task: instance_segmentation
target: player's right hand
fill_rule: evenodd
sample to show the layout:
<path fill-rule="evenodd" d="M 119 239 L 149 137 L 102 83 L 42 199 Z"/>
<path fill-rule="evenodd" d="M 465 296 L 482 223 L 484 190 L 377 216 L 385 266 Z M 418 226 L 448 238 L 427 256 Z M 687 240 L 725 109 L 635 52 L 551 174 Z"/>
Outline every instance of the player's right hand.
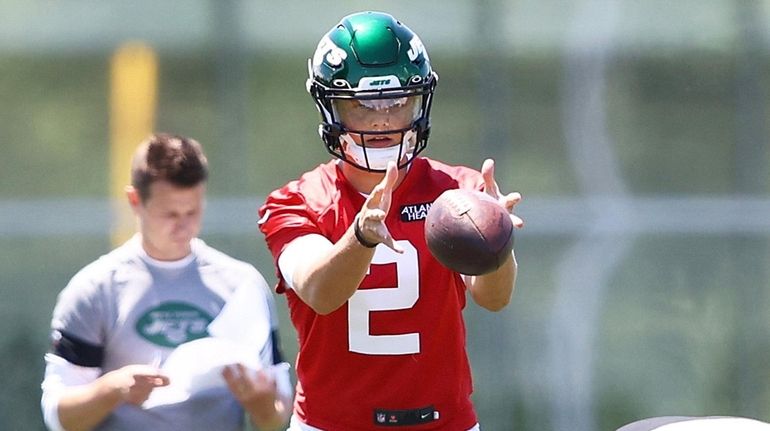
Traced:
<path fill-rule="evenodd" d="M 392 197 L 392 193 L 398 179 L 398 171 L 395 162 L 390 161 L 387 166 L 385 175 L 380 183 L 376 185 L 367 199 L 364 204 L 358 215 L 359 228 L 365 239 L 370 242 L 375 243 L 382 243 L 398 253 L 403 253 L 403 249 L 397 245 L 389 232 L 385 223 L 385 219 L 389 211 Z"/>
<path fill-rule="evenodd" d="M 103 379 L 111 392 L 119 396 L 122 401 L 128 403 L 136 405 L 141 405 L 150 395 L 153 389 L 158 387 L 167 386 L 170 382 L 169 378 L 161 373 L 157 368 L 147 365 L 138 364 L 136 365 L 129 365 L 110 372 L 104 375 Z"/>

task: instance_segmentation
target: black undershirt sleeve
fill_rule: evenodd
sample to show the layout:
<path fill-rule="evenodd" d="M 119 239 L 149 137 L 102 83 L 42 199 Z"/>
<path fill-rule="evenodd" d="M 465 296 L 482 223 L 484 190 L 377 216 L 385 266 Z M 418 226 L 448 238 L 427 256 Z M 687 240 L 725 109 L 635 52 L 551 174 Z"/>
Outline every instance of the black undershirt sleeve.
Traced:
<path fill-rule="evenodd" d="M 64 331 L 54 330 L 52 336 L 52 341 L 51 352 L 73 364 L 86 367 L 101 367 L 104 359 L 104 347 L 90 343 Z"/>
<path fill-rule="evenodd" d="M 273 362 L 274 365 L 279 363 L 284 362 L 283 354 L 280 345 L 278 330 L 275 329 L 271 331 L 272 350 Z"/>

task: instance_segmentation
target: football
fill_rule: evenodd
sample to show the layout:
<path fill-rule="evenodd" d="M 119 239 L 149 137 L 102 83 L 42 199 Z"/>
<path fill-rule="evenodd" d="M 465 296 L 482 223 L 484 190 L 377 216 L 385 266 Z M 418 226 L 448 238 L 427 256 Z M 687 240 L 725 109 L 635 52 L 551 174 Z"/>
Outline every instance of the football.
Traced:
<path fill-rule="evenodd" d="M 471 275 L 482 275 L 493 271 L 500 267 L 510 254 L 513 246 L 513 224 L 509 213 L 490 196 L 485 193 L 473 190 L 453 189 L 444 192 L 433 202 L 426 216 L 424 228 L 427 245 L 434 257 L 443 265 L 462 274 Z"/>

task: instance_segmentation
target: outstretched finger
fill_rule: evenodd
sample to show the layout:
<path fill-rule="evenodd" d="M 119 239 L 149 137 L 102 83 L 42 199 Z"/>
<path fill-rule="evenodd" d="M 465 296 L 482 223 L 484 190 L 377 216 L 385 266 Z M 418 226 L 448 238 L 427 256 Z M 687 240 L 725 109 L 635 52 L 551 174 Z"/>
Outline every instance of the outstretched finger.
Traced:
<path fill-rule="evenodd" d="M 487 159 L 483 162 L 481 171 L 484 182 L 484 192 L 496 199 L 498 199 L 500 194 L 499 192 L 499 188 L 495 180 L 494 175 L 495 164 L 493 159 Z"/>
<path fill-rule="evenodd" d="M 386 225 L 385 227 L 384 222 L 381 226 L 384 231 L 382 234 L 384 239 L 381 243 L 385 245 L 397 253 L 402 254 L 404 253 L 404 249 L 397 244 L 391 235 L 388 231 Z"/>
<path fill-rule="evenodd" d="M 136 382 L 142 381 L 145 384 L 156 387 L 163 386 L 167 386 L 170 382 L 169 377 L 156 368 L 154 367 L 142 365 L 137 365 L 131 367 L 131 373 Z"/>
<path fill-rule="evenodd" d="M 508 212 L 513 212 L 515 206 L 521 201 L 522 197 L 520 193 L 516 192 L 513 192 L 508 194 L 501 197 L 501 201 Z"/>
<path fill-rule="evenodd" d="M 392 193 L 398 178 L 398 171 L 395 162 L 390 161 L 387 166 L 385 175 L 380 184 L 382 187 L 382 194 L 379 206 L 379 208 L 387 213 L 391 203 Z"/>
<path fill-rule="evenodd" d="M 137 382 L 141 381 L 142 383 L 152 387 L 159 387 L 166 386 L 170 384 L 170 379 L 166 376 L 161 374 L 145 375 L 135 375 L 134 377 Z"/>
<path fill-rule="evenodd" d="M 394 163 L 390 162 L 388 165 L 385 175 L 382 179 L 373 189 L 365 202 L 364 207 L 371 209 L 382 209 L 387 212 L 395 183 L 397 179 L 398 173 Z"/>
<path fill-rule="evenodd" d="M 521 218 L 514 214 L 514 210 L 516 205 L 520 202 L 522 198 L 521 194 L 517 192 L 513 192 L 506 195 L 501 198 L 503 204 L 507 211 L 511 214 L 510 217 L 513 223 L 516 228 L 521 228 L 524 226 L 524 222 Z"/>

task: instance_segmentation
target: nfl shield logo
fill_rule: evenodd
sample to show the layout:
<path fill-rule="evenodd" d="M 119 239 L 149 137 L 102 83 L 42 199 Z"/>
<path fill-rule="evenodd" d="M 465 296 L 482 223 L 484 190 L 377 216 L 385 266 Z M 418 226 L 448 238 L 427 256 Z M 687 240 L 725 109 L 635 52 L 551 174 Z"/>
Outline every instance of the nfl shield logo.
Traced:
<path fill-rule="evenodd" d="M 378 423 L 384 423 L 386 419 L 386 417 L 385 413 L 377 413 L 376 418 Z"/>

